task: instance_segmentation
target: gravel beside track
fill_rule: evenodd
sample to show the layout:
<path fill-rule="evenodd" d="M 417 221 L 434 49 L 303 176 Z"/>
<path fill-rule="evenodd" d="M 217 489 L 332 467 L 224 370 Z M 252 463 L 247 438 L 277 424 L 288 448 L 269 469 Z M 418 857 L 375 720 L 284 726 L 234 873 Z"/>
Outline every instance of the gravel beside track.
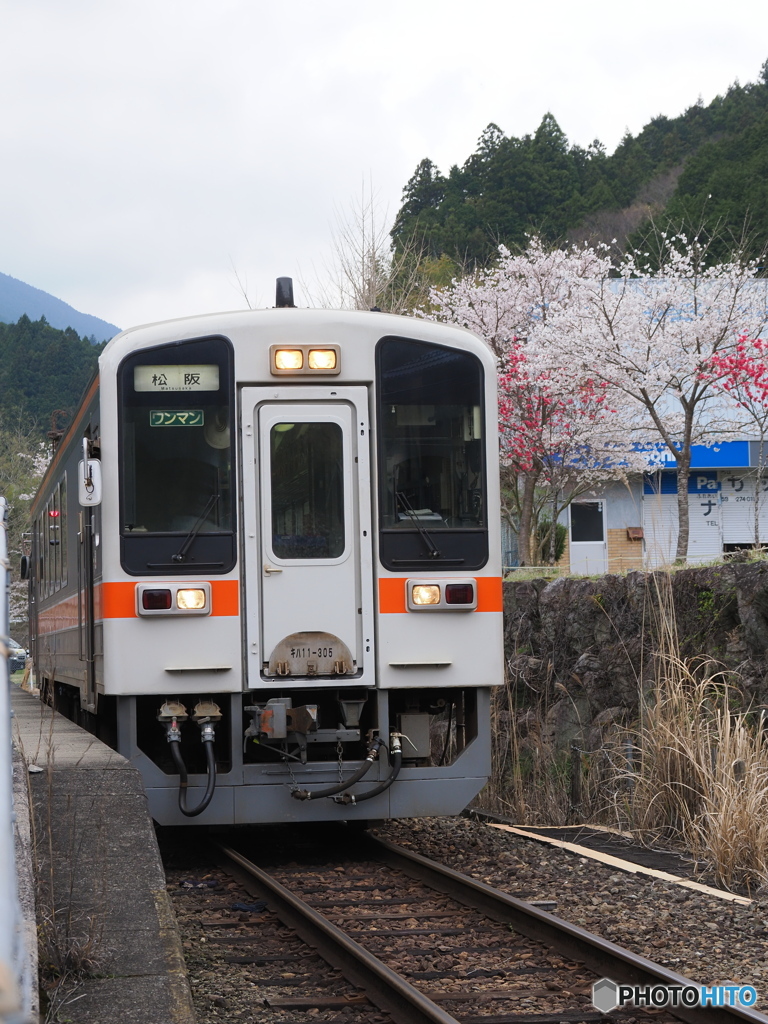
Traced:
<path fill-rule="evenodd" d="M 703 984 L 733 983 L 754 985 L 759 995 L 755 1010 L 768 1011 L 768 893 L 757 893 L 751 906 L 742 906 L 669 883 L 620 871 L 589 859 L 466 819 L 438 818 L 389 822 L 376 830 L 378 834 L 526 901 L 555 900 L 558 905 L 550 912 Z"/>

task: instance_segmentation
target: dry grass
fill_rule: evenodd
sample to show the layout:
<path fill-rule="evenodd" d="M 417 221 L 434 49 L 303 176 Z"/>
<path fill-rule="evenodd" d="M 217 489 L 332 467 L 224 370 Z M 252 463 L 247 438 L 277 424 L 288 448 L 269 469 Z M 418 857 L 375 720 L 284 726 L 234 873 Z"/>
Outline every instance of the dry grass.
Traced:
<path fill-rule="evenodd" d="M 570 787 L 573 752 L 555 751 L 542 742 L 536 718 L 532 720 L 531 728 L 522 728 L 522 723 L 529 720 L 515 714 L 515 692 L 508 683 L 504 688 L 495 691 L 492 707 L 492 777 L 477 802 L 483 809 L 507 816 L 521 823 L 534 824 L 564 824 L 573 817 Z"/>
<path fill-rule="evenodd" d="M 691 664 L 669 656 L 661 663 L 656 687 L 645 699 L 639 736 L 640 762 L 633 776 L 634 797 L 627 809 L 627 826 L 642 835 L 657 835 L 677 841 L 710 865 L 722 885 L 743 884 L 753 888 L 768 883 L 768 740 L 763 713 L 754 715 L 739 707 L 740 693 L 712 663 Z"/>
<path fill-rule="evenodd" d="M 493 776 L 482 796 L 482 805 L 526 824 L 565 824 L 576 821 L 592 821 L 631 831 L 643 842 L 663 841 L 680 845 L 710 866 L 719 882 L 725 886 L 744 885 L 752 890 L 768 884 L 768 719 L 764 711 L 753 712 L 744 705 L 739 679 L 709 659 L 684 660 L 680 657 L 669 575 L 655 574 L 656 590 L 646 609 L 643 644 L 648 664 L 638 666 L 639 716 L 629 729 L 613 728 L 610 739 L 597 751 L 557 751 L 542 742 L 536 724 L 543 722 L 547 710 L 544 699 L 524 714 L 515 709 L 515 691 L 510 687 L 497 691 L 494 716 Z"/>

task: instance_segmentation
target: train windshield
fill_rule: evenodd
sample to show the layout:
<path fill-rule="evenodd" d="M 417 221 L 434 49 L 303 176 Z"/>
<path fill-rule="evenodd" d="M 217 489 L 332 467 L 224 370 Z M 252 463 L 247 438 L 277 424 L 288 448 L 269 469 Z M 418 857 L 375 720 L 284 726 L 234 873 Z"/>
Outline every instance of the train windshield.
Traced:
<path fill-rule="evenodd" d="M 233 468 L 231 378 L 228 343 L 221 339 L 207 340 L 145 350 L 125 361 L 120 369 L 121 413 L 121 515 L 124 566 L 130 571 L 188 571 L 193 567 L 215 569 L 231 565 L 233 554 Z"/>
<path fill-rule="evenodd" d="M 483 371 L 479 360 L 470 353 L 441 346 L 397 338 L 385 338 L 378 346 L 378 401 L 380 544 L 382 563 L 390 568 L 418 568 L 427 564 L 479 568 L 487 561 L 488 546 L 483 443 Z"/>

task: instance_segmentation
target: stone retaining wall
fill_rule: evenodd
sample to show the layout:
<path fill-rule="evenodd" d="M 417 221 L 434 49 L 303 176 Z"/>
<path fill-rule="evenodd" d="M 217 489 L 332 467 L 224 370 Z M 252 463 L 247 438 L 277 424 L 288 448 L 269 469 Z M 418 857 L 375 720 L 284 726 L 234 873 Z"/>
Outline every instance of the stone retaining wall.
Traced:
<path fill-rule="evenodd" d="M 508 679 L 519 724 L 535 720 L 543 741 L 562 749 L 574 739 L 594 745 L 602 728 L 616 721 L 631 721 L 637 714 L 640 691 L 653 683 L 657 653 L 669 643 L 669 623 L 674 622 L 681 658 L 708 656 L 732 672 L 732 680 L 742 693 L 744 706 L 768 706 L 768 562 L 759 561 L 664 572 L 630 572 L 623 576 L 609 575 L 600 578 L 562 577 L 552 581 L 540 579 L 504 582 L 505 639 Z"/>

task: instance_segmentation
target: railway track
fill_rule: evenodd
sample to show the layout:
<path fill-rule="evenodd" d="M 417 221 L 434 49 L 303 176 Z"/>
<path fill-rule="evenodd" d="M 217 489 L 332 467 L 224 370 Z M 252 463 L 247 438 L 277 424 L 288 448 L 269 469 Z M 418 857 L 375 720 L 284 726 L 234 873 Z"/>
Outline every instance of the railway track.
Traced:
<path fill-rule="evenodd" d="M 533 906 L 385 840 L 362 837 L 347 842 L 343 857 L 334 849 L 293 850 L 293 860 L 218 844 L 214 850 L 219 869 L 269 909 L 255 920 L 242 913 L 210 914 L 204 921 L 208 947 L 218 947 L 220 957 L 248 972 L 254 1015 L 247 1020 L 295 1020 L 296 1012 L 315 1014 L 314 1019 L 346 1024 L 392 1021 L 398 1024 L 520 1024 L 643 1019 L 644 1010 L 632 1008 L 603 1015 L 592 1006 L 592 983 L 605 976 L 621 984 L 687 985 L 685 978 Z M 656 1022 L 680 1019 L 696 1024 L 747 1021 L 767 1023 L 768 1018 L 753 1011 L 725 1006 L 651 1011 Z M 220 898 L 212 888 L 207 898 L 214 911 Z"/>

